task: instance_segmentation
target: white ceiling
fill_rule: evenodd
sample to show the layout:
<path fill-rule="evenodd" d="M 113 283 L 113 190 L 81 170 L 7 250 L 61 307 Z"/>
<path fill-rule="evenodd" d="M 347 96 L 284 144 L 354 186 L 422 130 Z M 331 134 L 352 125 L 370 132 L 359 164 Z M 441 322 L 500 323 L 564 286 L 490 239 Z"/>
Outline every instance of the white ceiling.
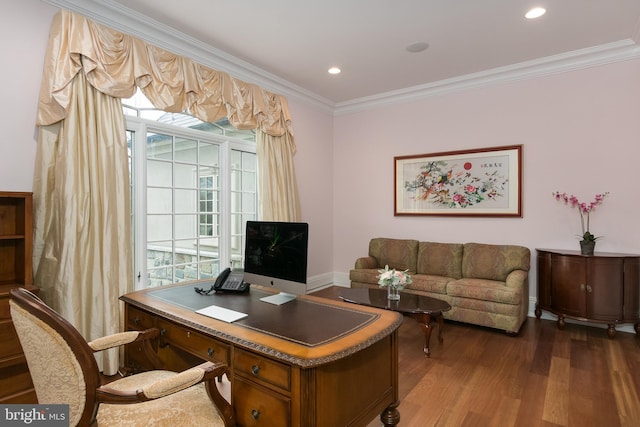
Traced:
<path fill-rule="evenodd" d="M 336 0 L 182 0 L 172 1 L 142 0 L 94 0 L 95 3 L 117 3 L 224 52 L 336 104 L 519 64 L 617 43 L 636 44 L 640 39 L 640 0 Z M 547 14 L 536 20 L 525 20 L 524 13 L 534 5 L 547 8 Z M 418 41 L 428 42 L 430 48 L 420 53 L 408 53 L 405 46 Z M 326 73 L 330 66 L 340 66 L 342 73 L 334 76 Z"/>

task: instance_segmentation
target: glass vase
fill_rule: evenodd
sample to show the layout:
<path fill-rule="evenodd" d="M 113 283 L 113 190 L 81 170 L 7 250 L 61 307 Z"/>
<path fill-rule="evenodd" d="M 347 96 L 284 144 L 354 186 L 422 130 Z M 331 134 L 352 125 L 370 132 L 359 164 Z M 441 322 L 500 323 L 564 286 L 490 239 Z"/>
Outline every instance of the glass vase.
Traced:
<path fill-rule="evenodd" d="M 400 295 L 398 286 L 391 285 L 387 285 L 387 296 L 389 300 L 398 300 L 400 299 Z"/>

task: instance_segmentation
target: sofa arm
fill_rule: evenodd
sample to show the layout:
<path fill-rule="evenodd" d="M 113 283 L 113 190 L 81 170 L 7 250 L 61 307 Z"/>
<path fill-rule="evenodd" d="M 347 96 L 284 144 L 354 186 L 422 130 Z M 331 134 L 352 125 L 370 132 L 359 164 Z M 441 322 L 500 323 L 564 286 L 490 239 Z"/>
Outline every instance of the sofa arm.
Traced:
<path fill-rule="evenodd" d="M 355 263 L 355 269 L 369 269 L 380 268 L 378 265 L 377 261 L 374 257 L 370 256 L 366 256 L 368 257 L 362 257 L 357 259 Z"/>
<path fill-rule="evenodd" d="M 528 287 L 528 271 L 520 270 L 514 270 L 507 276 L 506 281 L 506 286 L 512 288 L 519 288 Z"/>

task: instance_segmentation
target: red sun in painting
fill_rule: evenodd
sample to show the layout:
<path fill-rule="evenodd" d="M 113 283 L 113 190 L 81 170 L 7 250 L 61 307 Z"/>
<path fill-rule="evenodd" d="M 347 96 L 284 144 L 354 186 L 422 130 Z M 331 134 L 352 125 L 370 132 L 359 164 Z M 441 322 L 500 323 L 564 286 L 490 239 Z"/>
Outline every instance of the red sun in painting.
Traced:
<path fill-rule="evenodd" d="M 464 167 L 465 170 L 470 170 L 472 167 L 472 163 L 470 162 L 465 162 Z"/>

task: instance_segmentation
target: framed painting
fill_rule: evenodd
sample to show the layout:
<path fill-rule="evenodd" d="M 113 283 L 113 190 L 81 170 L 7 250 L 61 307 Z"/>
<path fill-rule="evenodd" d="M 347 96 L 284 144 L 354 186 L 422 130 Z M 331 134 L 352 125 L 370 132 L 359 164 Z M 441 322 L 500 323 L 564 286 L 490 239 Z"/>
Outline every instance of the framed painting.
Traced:
<path fill-rule="evenodd" d="M 394 191 L 394 215 L 482 216 L 487 217 L 522 217 L 522 145 L 506 146 L 394 157 L 395 186 Z"/>

